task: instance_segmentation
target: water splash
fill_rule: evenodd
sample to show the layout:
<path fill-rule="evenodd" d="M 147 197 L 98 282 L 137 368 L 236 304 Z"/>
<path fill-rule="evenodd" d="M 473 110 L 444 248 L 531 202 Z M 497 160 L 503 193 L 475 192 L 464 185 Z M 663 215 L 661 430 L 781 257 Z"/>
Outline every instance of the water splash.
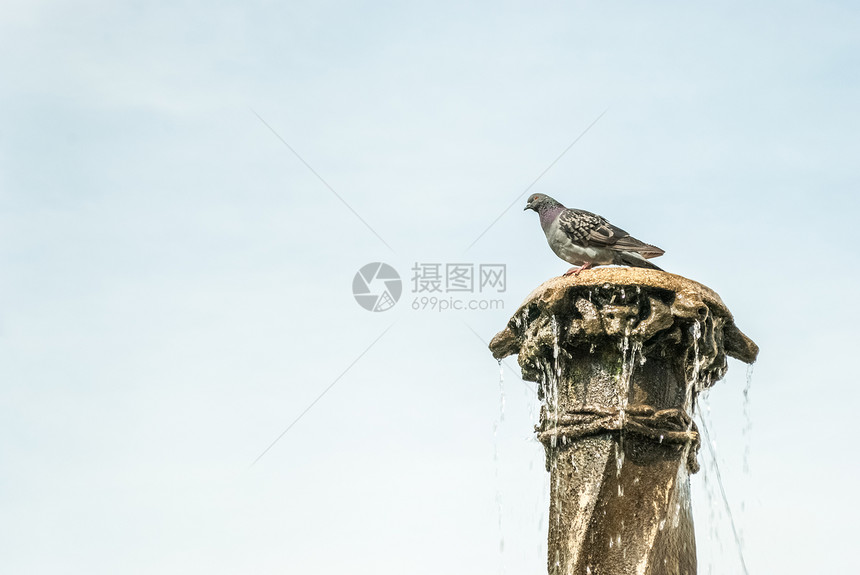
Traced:
<path fill-rule="evenodd" d="M 499 422 L 494 422 L 493 427 L 494 449 L 493 453 L 494 467 L 494 475 L 496 487 L 495 500 L 497 510 L 498 522 L 498 527 L 500 543 L 500 554 L 503 553 L 504 549 L 503 512 L 502 497 L 500 484 L 499 461 L 499 441 L 498 436 Z"/>
<path fill-rule="evenodd" d="M 550 380 L 550 387 L 547 398 L 549 403 L 548 410 L 552 412 L 552 420 L 555 426 L 558 426 L 560 409 L 559 384 L 561 377 L 561 366 L 559 360 L 560 351 L 559 340 L 559 323 L 554 313 L 551 317 L 551 324 L 553 344 L 553 362 Z M 556 502 L 557 507 L 556 514 L 556 529 L 561 529 L 562 508 L 563 498 L 558 496 L 561 486 L 561 475 L 558 471 L 558 462 L 554 452 L 557 446 L 557 435 L 554 434 L 550 439 L 551 477 L 554 477 L 553 486 L 553 498 Z"/>
<path fill-rule="evenodd" d="M 690 429 L 692 429 L 692 416 L 697 416 L 699 422 L 698 426 L 704 453 L 700 453 L 700 457 L 705 457 L 702 467 L 702 476 L 708 503 L 708 539 L 719 547 L 719 556 L 724 556 L 726 552 L 723 541 L 718 532 L 718 516 L 724 511 L 728 520 L 737 549 L 742 574 L 748 574 L 745 562 L 742 542 L 725 491 L 717 459 L 717 448 L 716 437 L 710 433 L 710 419 L 711 409 L 707 384 L 707 378 L 703 377 L 700 353 L 700 343 L 703 333 L 703 325 L 697 320 L 689 327 L 692 346 L 692 365 L 690 365 L 686 383 L 685 408 L 691 416 Z M 677 522 L 680 509 L 675 509 L 672 519 L 673 527 Z M 709 564 L 709 573 L 713 568 L 713 564 Z"/>
<path fill-rule="evenodd" d="M 503 557 L 505 544 L 503 524 L 503 508 L 500 475 L 499 438 L 498 434 L 501 424 L 504 420 L 505 403 L 504 382 L 504 369 L 501 359 L 498 360 L 499 370 L 499 415 L 498 420 L 493 422 L 493 453 L 495 482 L 496 486 L 495 500 L 497 511 L 498 523 L 500 565 L 500 573 L 504 573 L 504 562 Z"/>
<path fill-rule="evenodd" d="M 560 348 L 558 340 L 559 338 L 559 328 L 556 316 L 552 314 L 551 319 L 551 324 L 553 343 L 553 362 L 547 371 L 548 388 L 545 396 L 547 411 L 552 414 L 552 420 L 558 423 L 559 409 L 559 383 L 561 368 L 559 361 Z M 550 444 L 551 448 L 555 449 L 557 445 L 557 438 L 554 434 L 550 440 Z"/>
<path fill-rule="evenodd" d="M 616 477 L 620 478 L 625 458 L 625 448 L 624 444 L 627 412 L 634 369 L 638 362 L 637 357 L 642 356 L 642 342 L 635 339 L 632 343 L 627 332 L 620 344 L 622 355 L 622 363 L 621 372 L 616 380 L 616 398 L 619 408 L 620 427 L 619 440 L 615 446 L 616 468 Z M 619 497 L 625 495 L 619 478 L 617 491 Z"/>
<path fill-rule="evenodd" d="M 717 464 L 714 456 L 716 447 L 713 443 L 709 443 L 699 456 L 702 460 L 701 471 L 701 478 L 704 484 L 708 515 L 707 526 L 707 538 L 712 547 L 716 544 L 719 548 L 719 556 L 724 554 L 723 542 L 719 535 L 719 530 L 718 526 L 723 508 L 713 478 L 715 474 L 714 469 Z M 697 410 L 696 417 L 707 422 L 710 418 L 711 408 L 709 398 L 709 393 L 706 389 L 697 399 Z M 702 442 L 708 441 L 703 437 Z"/>
<path fill-rule="evenodd" d="M 742 464 L 743 472 L 748 475 L 750 470 L 749 465 L 751 446 L 751 442 L 752 422 L 750 406 L 750 393 L 753 375 L 753 364 L 748 364 L 746 371 L 746 382 L 743 391 L 743 421 L 742 436 L 744 441 L 743 460 Z"/>
<path fill-rule="evenodd" d="M 745 561 L 742 536 L 737 527 L 725 489 L 716 456 L 716 447 L 711 435 L 706 417 L 700 412 L 700 420 L 702 436 L 702 444 L 706 446 L 712 461 L 712 468 L 717 487 L 728 518 L 734 540 L 736 544 L 739 561 L 744 575 L 748 575 L 748 570 Z M 721 540 L 719 545 L 723 546 Z"/>
<path fill-rule="evenodd" d="M 504 377 L 504 368 L 502 364 L 502 360 L 500 359 L 498 360 L 499 370 L 499 392 L 500 404 L 499 421 L 503 422 L 505 418 L 505 404 Z"/>
<path fill-rule="evenodd" d="M 694 391 L 699 391 L 700 384 L 701 362 L 699 351 L 699 341 L 701 337 L 701 324 L 697 319 L 690 328 L 693 346 L 693 364 L 691 374 L 686 382 L 685 403 L 685 410 L 689 413 L 693 413 L 693 405 Z"/>

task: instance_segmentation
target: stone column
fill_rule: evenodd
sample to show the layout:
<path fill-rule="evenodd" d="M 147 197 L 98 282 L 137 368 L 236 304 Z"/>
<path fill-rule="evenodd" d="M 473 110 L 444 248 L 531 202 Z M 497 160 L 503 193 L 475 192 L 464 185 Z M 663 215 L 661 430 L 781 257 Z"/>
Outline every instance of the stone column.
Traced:
<path fill-rule="evenodd" d="M 551 487 L 548 544 L 548 572 L 552 575 L 695 575 L 697 567 L 694 532 L 689 493 L 689 474 L 697 471 L 698 432 L 692 418 L 698 394 L 725 375 L 728 355 L 752 364 L 759 348 L 735 326 L 733 318 L 717 294 L 705 286 L 671 273 L 635 268 L 600 268 L 550 280 L 534 290 L 489 346 L 496 359 L 517 353 L 524 379 L 537 382 L 542 405 L 536 433 L 545 448 Z"/>

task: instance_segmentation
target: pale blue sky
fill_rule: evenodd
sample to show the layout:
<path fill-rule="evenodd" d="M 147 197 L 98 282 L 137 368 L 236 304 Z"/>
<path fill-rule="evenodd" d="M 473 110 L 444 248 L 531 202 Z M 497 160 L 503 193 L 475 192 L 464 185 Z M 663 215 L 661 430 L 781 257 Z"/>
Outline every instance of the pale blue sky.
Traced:
<path fill-rule="evenodd" d="M 858 376 L 840 363 L 856 354 L 858 309 L 850 300 L 860 289 L 854 238 L 858 214 L 860 8 L 850 2 L 600 3 L 369 3 L 181 2 L 155 3 L 5 1 L 0 20 L 0 541 L 3 573 L 109 573 L 541 573 L 544 568 L 546 481 L 541 447 L 531 438 L 537 402 L 512 371 L 506 371 L 506 418 L 499 424 L 498 367 L 468 325 L 489 340 L 533 287 L 568 268 L 549 251 L 535 218 L 520 201 L 468 251 L 467 247 L 600 113 L 607 112 L 531 189 L 599 214 L 665 251 L 659 265 L 719 291 L 743 330 L 763 347 L 751 389 L 752 432 L 742 434 L 745 367 L 736 362 L 710 395 L 710 421 L 723 477 L 743 535 L 749 573 L 847 573 L 854 564 L 856 463 L 844 446 L 853 436 Z M 415 261 L 508 264 L 504 311 L 437 313 L 412 311 L 409 285 L 395 309 L 374 315 L 357 306 L 350 293 L 354 272 L 369 261 L 389 261 L 406 279 Z M 739 573 L 734 542 L 708 471 L 693 478 L 701 573 Z M 250 470 L 249 463 L 392 323 L 392 329 Z M 388 250 L 254 115 L 261 115 L 392 248 Z"/>

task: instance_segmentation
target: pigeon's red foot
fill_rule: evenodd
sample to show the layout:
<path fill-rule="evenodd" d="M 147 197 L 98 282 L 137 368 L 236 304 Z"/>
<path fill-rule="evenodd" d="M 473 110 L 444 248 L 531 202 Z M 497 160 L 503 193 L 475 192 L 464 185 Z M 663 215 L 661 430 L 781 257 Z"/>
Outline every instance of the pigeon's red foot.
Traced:
<path fill-rule="evenodd" d="M 565 277 L 572 275 L 578 276 L 581 271 L 591 268 L 591 263 L 587 263 L 579 267 L 575 267 L 571 268 L 562 275 Z"/>

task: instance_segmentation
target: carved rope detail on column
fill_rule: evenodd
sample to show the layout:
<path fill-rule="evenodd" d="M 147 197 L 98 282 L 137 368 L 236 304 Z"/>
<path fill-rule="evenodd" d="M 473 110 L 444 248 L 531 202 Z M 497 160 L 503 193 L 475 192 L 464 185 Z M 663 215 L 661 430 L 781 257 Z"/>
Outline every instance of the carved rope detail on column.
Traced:
<path fill-rule="evenodd" d="M 700 437 L 695 423 L 684 410 L 675 408 L 659 410 L 647 405 L 633 405 L 623 409 L 598 406 L 583 406 L 557 415 L 544 410 L 540 425 L 535 427 L 538 439 L 547 447 L 557 447 L 560 439 L 562 445 L 584 437 L 615 432 L 629 432 L 662 443 L 674 445 L 690 445 L 687 455 L 687 468 L 693 474 L 699 470 L 697 455 L 700 444 Z"/>

